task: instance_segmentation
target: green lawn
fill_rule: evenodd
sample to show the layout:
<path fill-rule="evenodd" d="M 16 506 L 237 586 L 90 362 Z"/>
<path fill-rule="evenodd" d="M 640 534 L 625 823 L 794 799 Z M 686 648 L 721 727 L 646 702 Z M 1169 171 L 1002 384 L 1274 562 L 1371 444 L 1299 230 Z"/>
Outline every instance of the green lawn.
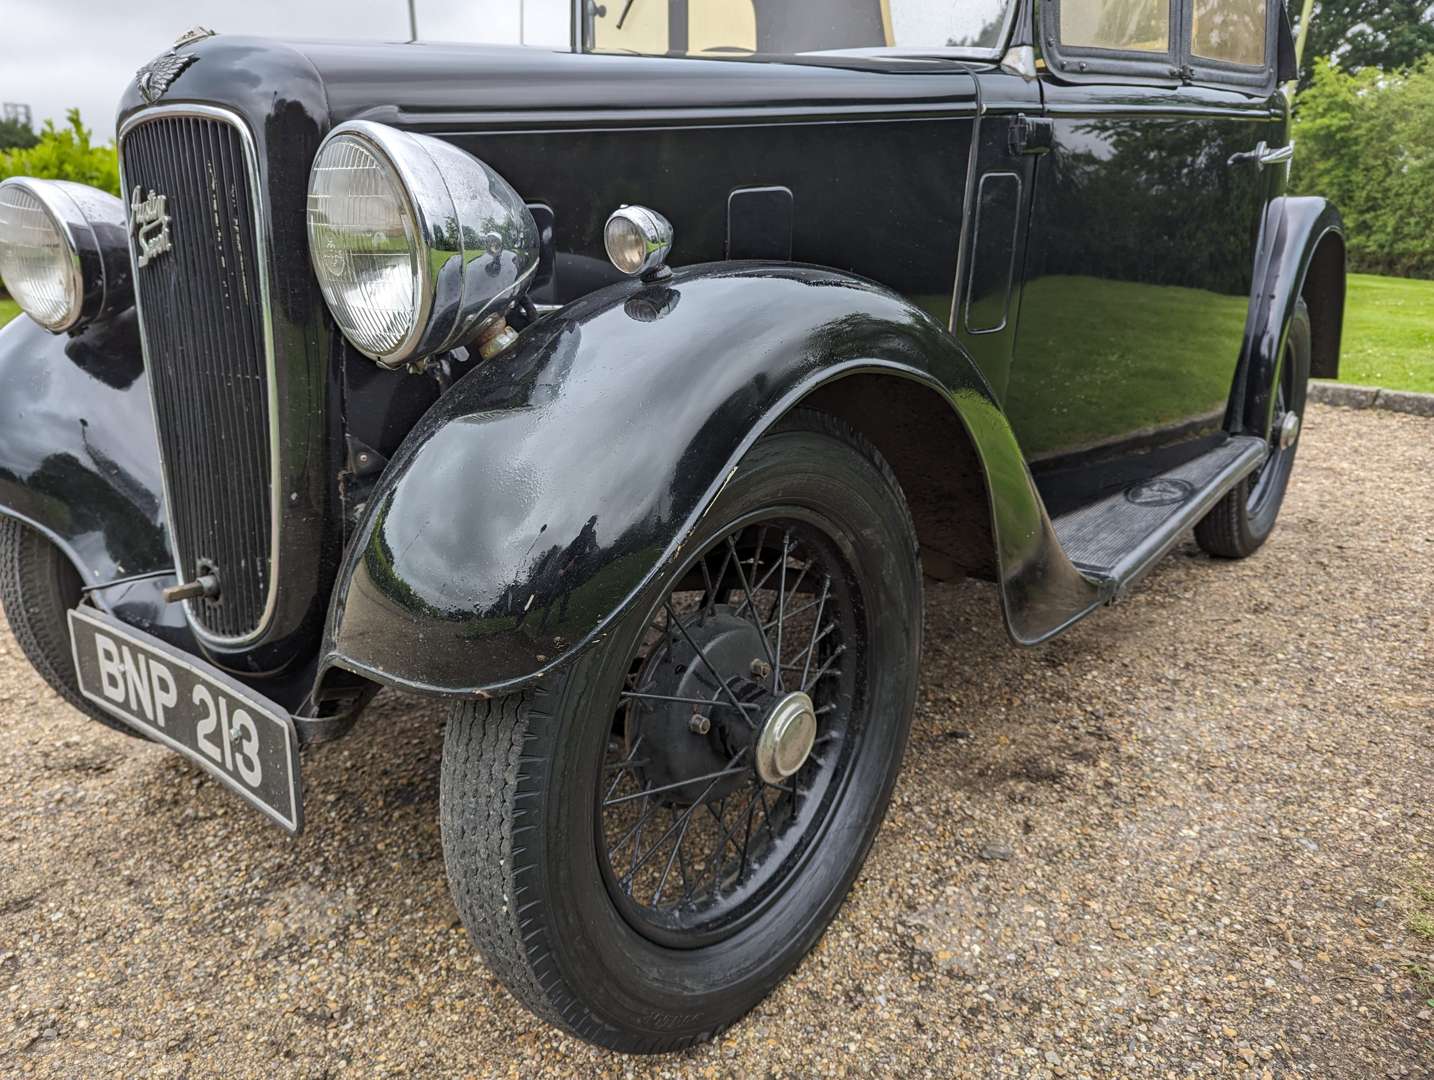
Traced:
<path fill-rule="evenodd" d="M 1342 341 L 1340 381 L 1344 382 L 1413 391 L 1434 392 L 1434 281 L 1351 274 L 1348 281 L 1346 311 Z"/>
<path fill-rule="evenodd" d="M 17 303 L 7 297 L 0 296 L 0 325 L 1 327 L 20 314 L 20 309 Z"/>

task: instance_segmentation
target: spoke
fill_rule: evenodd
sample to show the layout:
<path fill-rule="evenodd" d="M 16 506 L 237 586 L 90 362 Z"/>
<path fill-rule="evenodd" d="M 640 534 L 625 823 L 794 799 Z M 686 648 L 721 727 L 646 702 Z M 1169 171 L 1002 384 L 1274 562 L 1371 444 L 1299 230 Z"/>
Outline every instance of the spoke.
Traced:
<path fill-rule="evenodd" d="M 804 681 L 801 689 L 805 691 L 831 672 L 832 666 L 846 650 L 846 646 L 841 644 L 832 654 L 815 675 L 811 677 L 810 681 Z"/>
<path fill-rule="evenodd" d="M 625 759 L 621 761 L 610 763 L 604 766 L 604 772 L 640 767 L 649 764 L 649 759 L 633 760 Z"/>
<path fill-rule="evenodd" d="M 761 578 L 757 580 L 756 573 L 759 566 L 759 559 L 754 556 L 753 565 L 753 578 L 754 582 L 752 589 L 754 595 L 762 590 L 771 578 L 778 571 L 779 566 L 775 565 Z M 766 532 L 765 525 L 759 535 L 758 548 L 758 554 L 763 549 Z M 760 615 L 754 604 L 752 608 L 753 616 L 760 621 Z"/>
<path fill-rule="evenodd" d="M 745 573 L 742 569 L 739 557 L 737 561 L 737 569 L 746 604 L 751 610 L 755 619 L 758 615 L 754 597 Z M 774 655 L 765 630 L 759 625 L 760 634 L 765 652 L 769 663 L 775 667 L 778 659 Z M 727 538 L 727 543 L 732 552 L 736 552 L 735 544 L 730 534 Z"/>
<path fill-rule="evenodd" d="M 718 597 L 716 590 L 726 578 L 729 566 L 732 560 L 732 556 L 730 552 L 724 559 L 716 579 L 716 584 L 712 585 L 709 578 L 709 597 L 708 610 L 715 612 L 715 605 Z M 707 574 L 706 555 L 704 555 L 701 560 L 705 576 Z"/>
<path fill-rule="evenodd" d="M 704 581 L 705 595 L 708 601 L 702 607 L 715 611 L 716 592 L 705 555 L 698 561 Z"/>
<path fill-rule="evenodd" d="M 786 589 L 787 593 L 794 595 L 799 592 L 800 588 L 812 566 L 812 560 L 808 559 L 802 566 L 794 582 Z M 807 610 L 805 605 L 797 611 L 785 610 L 785 618 L 789 619 L 794 618 L 799 611 Z M 799 545 L 793 545 L 793 551 L 797 550 Z"/>
<path fill-rule="evenodd" d="M 796 609 L 790 610 L 785 613 L 788 619 L 794 618 L 813 608 L 818 606 L 819 601 L 813 600 Z M 776 625 L 775 620 L 765 623 L 762 628 L 764 632 L 770 629 Z"/>
<path fill-rule="evenodd" d="M 652 802 L 643 812 L 630 835 L 634 834 L 630 868 L 626 879 L 626 890 L 631 896 L 631 881 L 638 868 L 638 858 L 641 851 L 641 834 L 648 820 L 657 810 L 658 806 L 657 802 Z"/>
<path fill-rule="evenodd" d="M 838 626 L 834 622 L 829 624 L 816 635 L 811 643 L 789 663 L 783 665 L 784 670 L 796 670 L 800 663 L 803 680 L 808 673 L 813 652 L 813 647 Z"/>
<path fill-rule="evenodd" d="M 758 789 L 763 809 L 763 823 L 769 834 L 769 838 L 773 844 L 776 840 L 775 833 L 770 820 L 771 808 L 768 803 L 766 798 L 765 787 L 761 785 Z"/>
<path fill-rule="evenodd" d="M 643 857 L 635 861 L 625 879 L 630 884 L 632 879 L 636 872 L 663 844 L 678 826 L 676 821 L 653 845 Z M 696 809 L 702 803 L 723 774 L 718 774 L 693 804 L 689 806 L 682 816 L 682 820 L 685 821 L 689 819 Z M 734 763 L 741 755 L 741 753 L 732 759 Z M 664 789 L 652 789 L 655 791 Z M 644 794 L 650 794 L 650 792 Z"/>
<path fill-rule="evenodd" d="M 735 707 L 742 711 L 742 705 L 726 682 L 722 678 L 693 639 L 680 620 L 676 618 L 669 601 L 664 604 L 668 613 L 669 622 L 675 622 L 678 629 L 687 643 L 694 651 L 703 664 L 716 680 L 719 686 L 725 693 Z"/>
<path fill-rule="evenodd" d="M 614 778 L 604 797 L 604 805 L 606 800 L 611 798 L 621 781 L 625 770 L 630 768 L 644 736 L 640 734 L 627 758 L 607 767 L 617 769 L 617 774 Z"/>
<path fill-rule="evenodd" d="M 684 890 L 677 903 L 692 899 L 692 888 L 689 878 L 687 860 L 683 852 L 682 844 L 692 820 L 690 817 L 688 824 L 684 826 L 679 836 L 677 850 L 677 865 Z"/>
<path fill-rule="evenodd" d="M 741 852 L 741 861 L 738 872 L 739 878 L 746 872 L 749 848 L 754 814 L 757 801 L 756 796 L 758 786 L 755 781 L 753 786 L 749 791 L 744 837 Z"/>
<path fill-rule="evenodd" d="M 825 603 L 830 591 L 831 579 L 829 575 L 824 578 L 822 594 L 819 603 L 819 609 L 813 624 L 813 636 L 807 648 L 801 680 L 803 689 L 805 689 L 811 661 L 815 648 L 821 636 L 825 636 L 825 631 L 818 635 L 817 630 L 820 626 Z"/>
<path fill-rule="evenodd" d="M 683 815 L 679 832 L 671 854 L 670 854 L 654 893 L 651 906 L 655 908 L 660 906 L 660 897 L 674 863 L 680 852 L 691 818 L 690 811 Z M 674 827 L 678 824 L 674 819 Z"/>
<path fill-rule="evenodd" d="M 639 819 L 618 842 L 609 848 L 608 859 L 610 867 L 612 863 L 612 856 L 623 849 L 629 840 L 637 836 L 637 842 L 640 846 L 640 833 L 645 824 L 656 811 L 658 804 L 654 802 L 640 815 Z M 635 860 L 639 847 L 634 847 L 633 856 Z"/>
<path fill-rule="evenodd" d="M 790 529 L 784 534 L 781 561 L 781 570 L 777 602 L 776 655 L 779 659 L 782 654 L 783 620 L 783 610 L 785 605 L 787 565 L 791 547 L 790 542 Z M 773 662 L 771 691 L 775 693 L 781 689 L 781 668 L 779 662 Z"/>
<path fill-rule="evenodd" d="M 715 699 L 705 699 L 655 694 L 636 691 L 623 691 L 620 696 L 626 699 L 649 700 L 709 707 L 729 708 L 736 707 L 742 710 L 757 710 L 759 706 L 752 704 L 744 704 L 735 700 L 731 703 Z"/>
<path fill-rule="evenodd" d="M 734 821 L 730 827 L 725 827 L 717 848 L 717 859 L 714 865 L 712 876 L 714 890 L 720 886 L 720 875 L 721 869 L 725 864 L 725 852 L 729 843 L 741 854 L 735 842 L 734 836 L 742 815 L 740 811 L 735 816 Z M 719 827 L 723 826 L 725 811 L 721 815 L 713 811 L 713 815 Z M 748 807 L 752 803 L 749 792 Z M 739 865 L 739 877 L 741 871 Z"/>
<path fill-rule="evenodd" d="M 746 753 L 745 747 L 733 758 L 728 767 L 712 773 L 697 776 L 658 787 L 644 789 L 640 792 L 605 800 L 602 805 L 605 808 L 698 783 L 708 780 L 715 782 L 722 777 L 746 771 L 746 766 L 733 765 Z"/>

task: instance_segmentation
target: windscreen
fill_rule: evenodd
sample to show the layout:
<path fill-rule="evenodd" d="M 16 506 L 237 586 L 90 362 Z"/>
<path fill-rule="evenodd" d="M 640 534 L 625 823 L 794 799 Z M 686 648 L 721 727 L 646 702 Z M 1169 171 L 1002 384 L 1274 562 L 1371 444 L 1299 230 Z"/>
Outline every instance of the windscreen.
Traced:
<path fill-rule="evenodd" d="M 786 55 L 828 51 L 878 49 L 925 50 L 955 49 L 986 56 L 999 47 L 1009 5 L 1008 0 L 606 0 L 590 5 L 584 46 L 590 51 L 685 56 L 709 56 L 765 54 Z"/>

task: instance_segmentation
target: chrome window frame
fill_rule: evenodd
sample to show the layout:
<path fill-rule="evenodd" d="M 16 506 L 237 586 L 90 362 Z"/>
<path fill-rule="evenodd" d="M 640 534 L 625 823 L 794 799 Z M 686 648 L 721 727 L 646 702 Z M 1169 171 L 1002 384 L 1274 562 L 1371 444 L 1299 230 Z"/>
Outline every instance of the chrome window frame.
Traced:
<path fill-rule="evenodd" d="M 270 271 L 271 251 L 267 207 L 258 166 L 257 145 L 250 129 L 236 112 L 212 105 L 178 103 L 149 106 L 130 115 L 119 128 L 116 139 L 122 194 L 130 189 L 124 173 L 124 140 L 131 131 L 149 121 L 167 117 L 186 116 L 224 122 L 238 131 L 251 187 L 251 210 L 254 216 L 262 332 L 268 387 L 270 470 L 270 516 L 271 538 L 267 587 L 264 606 L 254 630 L 230 638 L 209 632 L 195 616 L 190 599 L 184 602 L 185 619 L 200 640 L 227 648 L 243 647 L 260 639 L 271 624 L 277 606 L 282 498 L 280 494 L 282 476 L 279 449 L 279 404 L 271 302 Z M 152 367 L 139 286 L 139 276 L 131 221 L 129 248 L 142 350 L 149 390 L 151 413 L 157 436 L 161 430 L 156 402 Z M 168 469 L 163 459 L 163 439 L 159 437 L 160 472 L 165 504 L 165 519 L 174 556 L 176 581 L 184 583 L 178 539 L 173 526 L 171 508 L 174 504 L 168 485 Z"/>

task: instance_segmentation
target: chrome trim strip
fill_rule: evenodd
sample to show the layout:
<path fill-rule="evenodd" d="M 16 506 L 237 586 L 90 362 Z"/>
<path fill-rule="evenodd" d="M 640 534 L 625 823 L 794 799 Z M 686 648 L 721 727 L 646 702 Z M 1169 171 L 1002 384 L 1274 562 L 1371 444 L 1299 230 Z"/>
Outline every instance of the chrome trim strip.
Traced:
<path fill-rule="evenodd" d="M 196 636 L 205 642 L 228 647 L 244 646 L 260 638 L 273 618 L 277 600 L 281 515 L 281 465 L 279 451 L 279 408 L 269 275 L 271 254 L 267 210 L 258 167 L 256 143 L 250 130 L 238 114 L 220 107 L 195 104 L 167 104 L 148 107 L 130 116 L 119 129 L 117 143 L 122 190 L 129 190 L 124 174 L 124 139 L 131 130 L 148 121 L 169 116 L 187 116 L 226 122 L 239 133 L 251 186 L 251 201 L 255 224 L 261 315 L 268 385 L 269 414 L 271 545 L 266 602 L 255 629 L 239 637 L 222 637 L 206 630 L 195 616 L 189 600 L 184 603 L 186 619 Z M 168 487 L 168 470 L 163 460 L 163 443 L 160 439 L 161 477 L 165 500 L 165 514 L 175 555 L 176 579 L 184 581 L 178 542 L 171 519 L 172 500 Z M 133 243 L 129 245 L 142 347 L 147 371 L 151 371 L 145 320 L 139 294 L 139 272 Z M 150 402 L 157 433 L 161 430 L 156 406 L 154 379 L 149 378 Z"/>

